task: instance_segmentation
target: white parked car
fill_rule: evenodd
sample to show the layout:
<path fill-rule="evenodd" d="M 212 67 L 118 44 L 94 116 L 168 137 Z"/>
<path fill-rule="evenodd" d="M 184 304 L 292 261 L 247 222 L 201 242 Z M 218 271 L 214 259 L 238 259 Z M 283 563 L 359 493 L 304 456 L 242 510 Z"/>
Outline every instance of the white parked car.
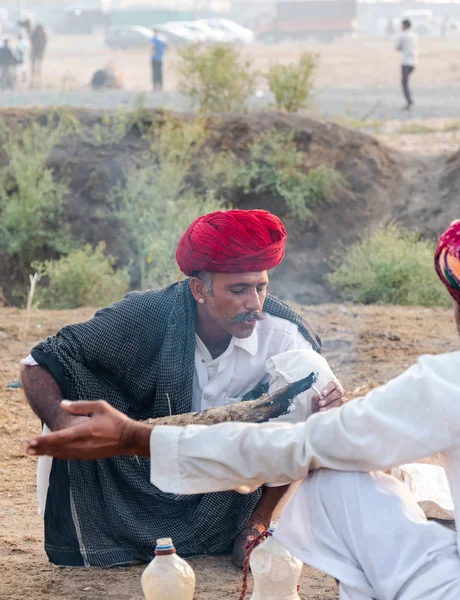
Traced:
<path fill-rule="evenodd" d="M 155 28 L 159 33 L 163 34 L 167 37 L 168 43 L 173 46 L 180 46 L 201 41 L 205 41 L 205 36 L 201 33 L 197 33 L 185 26 L 183 22 L 169 22 L 156 26 Z"/>
<path fill-rule="evenodd" d="M 148 28 L 140 26 L 113 26 L 108 29 L 105 40 L 107 46 L 113 49 L 127 49 L 145 47 L 152 44 L 153 31 Z"/>
<path fill-rule="evenodd" d="M 179 25 L 189 30 L 193 35 L 197 37 L 197 40 L 207 43 L 216 43 L 225 41 L 224 35 L 215 29 L 211 27 L 205 23 L 197 20 L 198 21 L 184 21 L 178 22 L 178 26 Z"/>
<path fill-rule="evenodd" d="M 254 41 L 254 31 L 242 26 L 235 22 L 228 19 L 222 19 L 212 18 L 210 19 L 202 19 L 201 22 L 220 32 L 228 42 L 249 44 Z"/>

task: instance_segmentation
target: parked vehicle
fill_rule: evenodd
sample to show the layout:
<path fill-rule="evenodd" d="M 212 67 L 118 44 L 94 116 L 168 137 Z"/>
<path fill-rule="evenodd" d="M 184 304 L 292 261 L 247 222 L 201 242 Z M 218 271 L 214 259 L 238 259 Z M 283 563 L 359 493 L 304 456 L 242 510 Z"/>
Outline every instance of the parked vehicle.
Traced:
<path fill-rule="evenodd" d="M 107 46 L 113 49 L 127 49 L 145 47 L 151 44 L 152 36 L 153 38 L 152 30 L 148 28 L 140 26 L 115 26 L 109 28 L 106 33 L 105 41 Z"/>
<path fill-rule="evenodd" d="M 345 34 L 354 32 L 357 27 L 357 0 L 306 0 L 302 1 L 294 1 L 276 2 L 274 16 L 260 23 L 258 30 L 258 38 L 269 43 L 275 43 L 283 39 L 302 39 L 310 37 L 314 37 L 322 41 L 331 41 L 335 38 Z"/>
<path fill-rule="evenodd" d="M 160 35 L 170 46 L 181 47 L 188 44 L 200 41 L 191 31 L 179 24 L 173 23 L 167 23 L 149 28 L 141 26 L 118 26 L 109 28 L 106 34 L 106 45 L 113 49 L 131 49 L 147 47 L 152 44 L 153 30 L 154 28 Z"/>
<path fill-rule="evenodd" d="M 189 44 L 202 41 L 206 39 L 202 32 L 197 33 L 190 28 L 186 27 L 183 22 L 170 22 L 155 26 L 155 29 L 166 37 L 169 45 L 179 47 Z"/>
<path fill-rule="evenodd" d="M 218 31 L 225 36 L 225 41 L 236 43 L 251 44 L 254 39 L 254 32 L 248 28 L 244 27 L 233 21 L 226 19 L 216 19 L 211 18 L 209 19 L 202 19 L 201 22 Z"/>
<path fill-rule="evenodd" d="M 222 42 L 227 41 L 224 34 L 206 24 L 206 23 L 196 20 L 198 21 L 178 22 L 179 25 L 189 30 L 192 34 L 196 36 L 197 41 L 201 41 L 207 43 L 211 43 Z"/>

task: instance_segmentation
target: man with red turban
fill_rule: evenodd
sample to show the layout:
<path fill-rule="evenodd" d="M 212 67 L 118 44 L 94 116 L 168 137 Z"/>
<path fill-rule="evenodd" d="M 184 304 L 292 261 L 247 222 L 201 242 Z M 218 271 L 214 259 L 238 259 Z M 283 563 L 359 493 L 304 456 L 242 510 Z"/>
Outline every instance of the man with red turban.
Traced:
<path fill-rule="evenodd" d="M 312 413 L 342 404 L 343 391 L 320 354 L 320 340 L 303 318 L 284 303 L 267 294 L 268 272 L 283 260 L 286 232 L 281 220 L 264 210 L 215 212 L 195 220 L 182 235 L 177 248 L 177 263 L 188 279 L 159 290 L 129 293 L 123 300 L 98 312 L 90 321 L 65 327 L 55 336 L 39 344 L 23 362 L 22 376 L 25 393 L 34 411 L 46 425 L 46 433 L 89 422 L 87 416 L 73 416 L 60 408 L 61 399 L 80 400 L 103 398 L 114 407 L 137 421 L 231 404 L 256 397 L 269 389 L 273 390 L 318 371 L 321 399 L 308 392 L 297 397 L 294 410 L 281 419 L 293 422 L 304 421 Z M 125 456 L 93 461 L 64 461 L 41 459 L 38 468 L 39 504 L 45 515 L 45 548 L 51 561 L 61 565 L 104 566 L 151 560 L 154 552 L 154 539 L 172 536 L 179 553 L 184 556 L 225 553 L 233 548 L 235 561 L 241 565 L 247 538 L 266 528 L 273 510 L 286 490 L 285 486 L 262 487 L 246 497 L 234 491 L 185 497 L 164 494 L 149 484 L 149 461 Z"/>
<path fill-rule="evenodd" d="M 276 539 L 306 563 L 339 580 L 340 600 L 458 600 L 460 596 L 460 537 L 458 523 L 460 503 L 460 355 L 459 351 L 435 356 L 424 356 L 398 378 L 337 410 L 314 415 L 301 425 L 227 423 L 208 427 L 152 427 L 131 421 L 104 402 L 68 404 L 62 408 L 75 415 L 92 413 L 93 427 L 83 424 L 51 436 L 28 441 L 28 454 L 47 454 L 64 458 L 96 458 L 124 452 L 151 457 L 151 482 L 165 492 L 189 495 L 236 488 L 247 494 L 262 482 L 296 481 L 304 479 L 284 513 L 274 535 Z M 457 533 L 433 521 L 428 521 L 414 497 L 401 482 L 379 471 L 434 455 L 439 453 L 449 481 L 457 524 Z M 455 321 L 460 334 L 460 221 L 456 221 L 440 238 L 435 257 L 436 270 L 453 299 Z"/>

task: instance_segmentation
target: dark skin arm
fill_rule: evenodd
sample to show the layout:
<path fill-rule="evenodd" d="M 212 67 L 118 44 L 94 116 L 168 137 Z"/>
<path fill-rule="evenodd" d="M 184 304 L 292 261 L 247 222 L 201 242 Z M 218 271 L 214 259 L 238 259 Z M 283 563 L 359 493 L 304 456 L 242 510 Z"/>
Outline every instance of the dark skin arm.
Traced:
<path fill-rule="evenodd" d="M 80 401 L 72 402 L 63 400 L 60 407 L 63 412 L 74 418 L 83 418 L 82 422 L 76 422 L 67 428 L 48 435 L 38 437 L 25 442 L 26 450 L 29 455 L 47 455 L 63 459 L 75 459 L 90 460 L 101 459 L 119 455 L 132 455 L 150 457 L 150 434 L 154 426 L 134 421 L 112 407 L 106 401 Z"/>
<path fill-rule="evenodd" d="M 88 417 L 82 416 L 76 417 L 63 410 L 60 405 L 62 398 L 61 392 L 52 375 L 44 369 L 38 366 L 21 365 L 21 378 L 24 391 L 27 399 L 34 413 L 54 432 L 86 420 Z"/>

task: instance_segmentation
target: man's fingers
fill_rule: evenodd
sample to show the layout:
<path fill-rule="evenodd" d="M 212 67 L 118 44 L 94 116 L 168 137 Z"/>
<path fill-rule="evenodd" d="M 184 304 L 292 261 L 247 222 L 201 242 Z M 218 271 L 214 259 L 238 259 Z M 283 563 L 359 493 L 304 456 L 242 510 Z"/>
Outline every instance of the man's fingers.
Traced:
<path fill-rule="evenodd" d="M 343 392 L 339 390 L 336 389 L 329 393 L 328 396 L 322 398 L 319 403 L 320 407 L 326 407 L 330 405 L 332 403 L 343 398 Z"/>
<path fill-rule="evenodd" d="M 63 400 L 60 405 L 62 409 L 71 414 L 76 415 L 83 415 L 98 414 L 105 412 L 107 407 L 107 403 L 103 400 L 91 401 L 73 401 Z"/>
<path fill-rule="evenodd" d="M 339 407 L 343 405 L 344 403 L 342 399 L 339 399 L 325 406 L 320 408 L 320 412 L 323 412 L 333 408 Z"/>
<path fill-rule="evenodd" d="M 86 424 L 85 426 L 72 427 L 32 439 L 25 442 L 26 452 L 30 455 L 50 455 L 58 457 L 63 457 L 58 452 L 60 448 L 66 448 L 71 444 L 81 441 L 84 437 L 86 432 Z"/>
<path fill-rule="evenodd" d="M 340 383 L 336 380 L 334 379 L 328 383 L 321 391 L 322 397 L 324 398 L 326 397 L 333 392 L 337 390 L 342 394 L 344 393 L 344 390 Z"/>

